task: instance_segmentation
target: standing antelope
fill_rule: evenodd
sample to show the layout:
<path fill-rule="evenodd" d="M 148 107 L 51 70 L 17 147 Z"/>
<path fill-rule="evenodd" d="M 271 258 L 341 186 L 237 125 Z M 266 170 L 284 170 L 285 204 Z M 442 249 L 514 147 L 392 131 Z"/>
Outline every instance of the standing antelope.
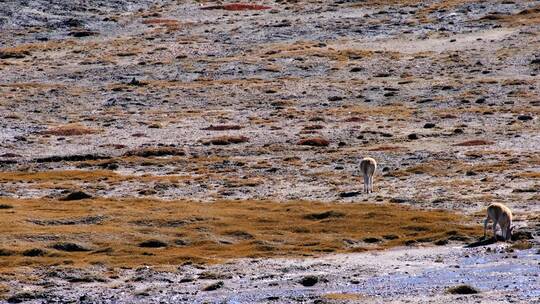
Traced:
<path fill-rule="evenodd" d="M 364 192 L 367 193 L 373 192 L 373 177 L 377 167 L 377 162 L 372 158 L 366 157 L 361 160 L 360 165 L 360 169 L 363 175 L 364 179 Z"/>
<path fill-rule="evenodd" d="M 486 237 L 486 233 L 487 227 L 489 220 L 493 220 L 493 235 L 496 241 L 497 238 L 496 235 L 497 225 L 499 225 L 501 229 L 502 235 L 505 241 L 510 240 L 514 227 L 512 224 L 512 213 L 510 209 L 506 206 L 502 204 L 498 203 L 494 203 L 489 205 L 487 209 L 487 217 L 484 222 L 484 238 Z"/>

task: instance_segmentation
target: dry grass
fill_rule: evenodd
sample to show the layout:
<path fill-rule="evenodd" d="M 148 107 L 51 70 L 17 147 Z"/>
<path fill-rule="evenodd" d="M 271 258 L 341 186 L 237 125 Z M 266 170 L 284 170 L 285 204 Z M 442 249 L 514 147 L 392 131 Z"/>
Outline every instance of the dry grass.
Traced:
<path fill-rule="evenodd" d="M 67 125 L 55 127 L 41 132 L 41 134 L 47 135 L 62 136 L 75 136 L 93 134 L 97 133 L 98 131 L 81 125 L 75 124 L 69 124 L 71 125 Z"/>
<path fill-rule="evenodd" d="M 78 181 L 93 182 L 110 179 L 115 179 L 119 177 L 117 174 L 111 171 L 103 170 L 94 170 L 90 171 L 78 170 L 55 170 L 51 171 L 29 172 L 0 172 L 0 182 L 49 182 L 72 181 Z"/>
<path fill-rule="evenodd" d="M 0 259 L 0 270 L 9 271 L 12 267 L 67 264 L 82 266 L 97 263 L 114 266 L 173 265 L 188 261 L 214 263 L 233 258 L 252 257 L 277 257 L 313 255 L 330 252 L 350 252 L 399 246 L 415 241 L 444 239 L 451 235 L 479 235 L 480 227 L 465 226 L 461 221 L 469 219 L 449 212 L 435 210 L 425 211 L 389 204 L 330 204 L 298 201 L 284 202 L 262 201 L 219 201 L 211 204 L 185 201 L 167 201 L 139 199 L 95 199 L 73 202 L 39 199 L 21 200 L 2 198 L 0 202 L 14 208 L 0 210 L 4 219 L 0 225 L 3 248 L 12 250 L 11 254 Z M 67 242 L 79 245 L 91 251 L 85 252 L 67 252 L 53 249 L 54 244 Z M 147 240 L 157 240 L 165 243 L 166 247 L 154 248 L 142 248 L 138 245 Z M 96 224 L 76 220 L 98 215 L 102 220 Z M 45 250 L 35 257 L 25 256 L 21 253 L 31 249 Z M 368 238 L 378 238 L 381 242 L 364 247 L 362 240 Z M 396 235 L 396 239 L 386 240 L 384 235 Z M 36 225 L 36 220 L 40 223 L 55 223 L 55 225 Z M 85 223 L 65 225 L 66 219 L 71 223 Z"/>

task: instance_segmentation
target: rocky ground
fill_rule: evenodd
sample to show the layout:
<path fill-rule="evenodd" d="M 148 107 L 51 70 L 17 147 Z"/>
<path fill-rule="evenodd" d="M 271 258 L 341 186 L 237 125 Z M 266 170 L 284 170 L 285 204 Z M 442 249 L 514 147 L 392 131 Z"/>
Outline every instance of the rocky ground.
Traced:
<path fill-rule="evenodd" d="M 36 271 L 37 278 L 32 284 L 12 282 L 20 291 L 7 300 L 11 302 L 26 301 L 33 303 L 200 303 L 386 303 L 390 302 L 411 303 L 540 303 L 539 254 L 532 250 L 515 251 L 504 245 L 492 245 L 488 247 L 465 249 L 460 247 L 424 248 L 344 255 L 331 255 L 320 258 L 288 259 L 247 259 L 214 266 L 184 265 L 173 269 L 161 270 L 145 267 L 129 270 L 112 270 L 97 266 L 84 270 L 68 268 L 44 269 Z M 462 286 L 474 286 L 471 294 L 455 295 L 449 292 L 451 287 Z"/>
<path fill-rule="evenodd" d="M 333 204 L 398 204 L 421 209 L 442 209 L 469 216 L 467 224 L 479 227 L 485 207 L 492 202 L 506 203 L 515 211 L 518 230 L 537 237 L 540 229 L 540 120 L 540 3 L 536 1 L 485 1 L 463 0 L 439 1 L 317 1 L 289 0 L 263 1 L 245 6 L 213 1 L 6 1 L 0 7 L 0 192 L 3 217 L 3 247 L 22 249 L 44 229 L 51 229 L 50 218 L 23 218 L 27 200 L 47 200 L 55 221 L 75 218 L 68 207 L 56 202 L 77 190 L 103 200 L 190 200 L 197 205 L 227 200 L 318 201 Z M 378 301 L 373 287 L 383 285 L 388 291 L 382 299 L 407 301 L 401 286 L 416 286 L 418 295 L 434 296 L 443 303 L 449 296 L 441 292 L 455 277 L 432 270 L 441 265 L 472 265 L 481 260 L 491 265 L 487 277 L 514 267 L 527 269 L 515 275 L 538 285 L 538 279 L 531 273 L 538 258 L 535 248 L 516 253 L 520 258 L 499 260 L 504 254 L 448 248 L 436 248 L 446 259 L 436 264 L 420 253 L 414 273 L 418 280 L 389 273 L 386 265 L 397 265 L 395 254 L 407 255 L 411 248 L 381 254 L 384 263 L 370 280 L 368 271 L 360 275 L 362 284 L 350 284 L 350 274 L 317 284 L 315 289 L 297 287 L 296 279 L 281 281 L 267 292 L 279 302 L 358 301 L 351 293 Z M 238 271 L 231 279 L 221 279 L 225 285 L 216 292 L 195 294 L 205 281 L 186 284 L 186 301 L 227 300 L 231 302 L 271 301 L 250 291 L 260 288 L 255 278 L 261 269 L 278 278 L 276 265 L 296 261 L 265 259 L 258 262 L 232 262 L 240 269 L 247 263 L 243 279 Z M 135 285 L 121 283 L 138 270 L 130 269 L 105 282 L 81 284 L 72 295 L 48 294 L 75 299 L 94 285 L 109 302 L 137 300 L 151 302 L 159 298 L 153 286 L 146 297 L 135 298 Z M 49 268 L 35 270 L 35 262 L 16 256 L 18 266 L 28 262 L 32 267 L 14 270 L 9 259 L 2 264 L 9 272 L 26 274 L 17 281 L 8 276 L 2 281 L 6 300 L 32 284 L 28 273 L 42 281 Z M 379 163 L 374 194 L 361 194 L 362 180 L 357 169 L 360 157 L 373 156 Z M 331 260 L 317 269 L 318 273 L 334 273 L 336 265 L 368 259 L 370 252 L 336 257 L 310 257 L 314 262 Z M 482 290 L 480 298 L 466 296 L 463 301 L 503 301 L 487 290 L 498 289 L 478 275 L 476 281 L 463 281 Z M 512 301 L 528 303 L 540 295 L 507 281 L 516 291 L 506 291 Z M 12 228 L 22 223 L 36 225 L 32 234 L 16 236 Z M 97 222 L 67 222 L 78 229 L 92 229 Z M 184 273 L 166 271 L 159 275 L 176 282 Z M 51 282 L 62 285 L 57 291 L 72 288 L 68 280 L 53 278 Z M 422 283 L 426 274 L 435 276 L 446 284 Z M 120 208 L 104 221 L 114 222 Z M 162 293 L 172 292 L 177 286 L 171 283 Z M 140 216 L 158 209 L 138 209 Z M 61 239 L 66 231 L 48 232 Z M 232 297 L 242 285 L 248 291 Z M 125 293 L 113 292 L 112 281 Z M 465 276 L 467 266 L 455 271 Z M 292 276 L 309 275 L 299 270 Z M 470 266 L 481 274 L 481 266 Z M 9 220 L 12 213 L 21 221 Z M 76 240 L 90 242 L 86 236 Z"/>

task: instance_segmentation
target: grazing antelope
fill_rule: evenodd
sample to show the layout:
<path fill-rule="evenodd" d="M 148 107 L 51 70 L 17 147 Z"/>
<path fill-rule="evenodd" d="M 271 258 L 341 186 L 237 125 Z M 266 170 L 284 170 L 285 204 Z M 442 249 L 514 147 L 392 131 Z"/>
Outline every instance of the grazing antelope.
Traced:
<path fill-rule="evenodd" d="M 377 167 L 377 162 L 372 158 L 366 157 L 361 160 L 360 165 L 360 169 L 363 175 L 364 179 L 364 192 L 367 193 L 373 192 L 373 177 Z"/>
<path fill-rule="evenodd" d="M 502 235 L 505 241 L 507 241 L 511 239 L 512 232 L 514 228 L 512 224 L 512 213 L 510 209 L 506 206 L 502 204 L 498 203 L 494 203 L 489 205 L 487 209 L 487 217 L 484 222 L 484 238 L 486 238 L 486 233 L 487 227 L 489 220 L 493 220 L 493 235 L 496 241 L 497 238 L 496 235 L 497 225 L 499 225 L 501 229 Z"/>

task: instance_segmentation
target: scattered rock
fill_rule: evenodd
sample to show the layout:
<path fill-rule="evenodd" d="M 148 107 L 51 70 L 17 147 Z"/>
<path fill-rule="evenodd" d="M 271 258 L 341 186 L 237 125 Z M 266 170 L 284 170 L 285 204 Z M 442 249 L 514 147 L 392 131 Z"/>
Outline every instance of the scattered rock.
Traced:
<path fill-rule="evenodd" d="M 449 243 L 448 239 L 439 239 L 441 240 L 437 240 L 433 243 L 438 246 L 443 246 L 448 244 Z"/>
<path fill-rule="evenodd" d="M 304 216 L 305 219 L 314 220 L 319 220 L 331 218 L 340 218 L 345 216 L 345 214 L 341 212 L 338 212 L 330 210 L 331 211 L 328 211 L 320 213 L 315 213 L 309 214 Z"/>
<path fill-rule="evenodd" d="M 519 115 L 517 118 L 518 120 L 523 121 L 528 121 L 533 119 L 533 117 L 529 115 Z"/>
<path fill-rule="evenodd" d="M 93 36 L 97 36 L 98 34 L 97 32 L 85 30 L 80 30 L 82 31 L 73 31 L 68 34 L 70 36 L 78 38 L 85 37 Z"/>
<path fill-rule="evenodd" d="M 359 191 L 352 191 L 350 192 L 342 192 L 338 195 L 342 198 L 347 198 L 357 196 L 361 194 L 361 192 Z"/>
<path fill-rule="evenodd" d="M 255 237 L 251 234 L 247 232 L 238 230 L 233 231 L 225 232 L 225 235 L 228 236 L 243 240 L 255 239 L 253 238 Z"/>
<path fill-rule="evenodd" d="M 311 275 L 309 275 L 304 277 L 298 282 L 302 285 L 306 287 L 310 287 L 315 285 L 319 282 L 319 278 L 317 276 Z"/>
<path fill-rule="evenodd" d="M 447 289 L 447 292 L 451 294 L 475 294 L 479 293 L 479 291 L 473 287 L 468 285 L 458 285 L 460 286 L 451 287 Z"/>
<path fill-rule="evenodd" d="M 74 252 L 83 252 L 90 251 L 90 249 L 88 249 L 80 245 L 75 243 L 65 242 L 61 242 L 59 243 L 53 244 L 51 247 L 54 249 L 61 251 Z"/>
<path fill-rule="evenodd" d="M 224 282 L 222 281 L 218 281 L 218 282 L 211 284 L 207 286 L 202 289 L 204 291 L 213 291 L 222 288 L 224 286 Z"/>
<path fill-rule="evenodd" d="M 139 242 L 139 247 L 148 248 L 156 248 L 167 247 L 167 243 L 164 242 L 159 240 L 153 239 L 149 240 L 147 240 L 140 243 Z"/>
<path fill-rule="evenodd" d="M 33 248 L 23 251 L 22 254 L 23 256 L 32 257 L 45 256 L 47 253 L 48 252 L 42 249 L 37 248 Z"/>
<path fill-rule="evenodd" d="M 413 140 L 419 139 L 419 137 L 416 133 L 412 133 L 408 135 L 408 139 Z"/>
<path fill-rule="evenodd" d="M 363 241 L 367 243 L 378 243 L 382 241 L 381 239 L 374 237 L 366 237 L 368 238 L 364 238 Z"/>
<path fill-rule="evenodd" d="M 69 194 L 65 197 L 60 199 L 62 201 L 70 201 L 86 199 L 92 198 L 92 196 L 82 191 L 76 191 Z"/>
<path fill-rule="evenodd" d="M 24 292 L 20 292 L 22 293 L 17 293 L 8 298 L 7 301 L 9 303 L 21 303 L 34 300 L 41 299 L 42 295 L 38 293 Z"/>
<path fill-rule="evenodd" d="M 317 146 L 320 147 L 325 147 L 329 145 L 330 143 L 329 141 L 323 138 L 306 138 L 308 139 L 303 139 L 298 142 L 298 145 Z"/>
<path fill-rule="evenodd" d="M 512 238 L 511 236 L 512 241 L 527 240 L 535 239 L 532 233 L 533 232 L 527 231 L 520 230 L 512 232 Z"/>
<path fill-rule="evenodd" d="M 332 101 L 330 102 L 336 101 L 340 101 L 344 99 L 342 96 L 330 96 L 329 98 L 328 96 L 328 101 Z"/>

